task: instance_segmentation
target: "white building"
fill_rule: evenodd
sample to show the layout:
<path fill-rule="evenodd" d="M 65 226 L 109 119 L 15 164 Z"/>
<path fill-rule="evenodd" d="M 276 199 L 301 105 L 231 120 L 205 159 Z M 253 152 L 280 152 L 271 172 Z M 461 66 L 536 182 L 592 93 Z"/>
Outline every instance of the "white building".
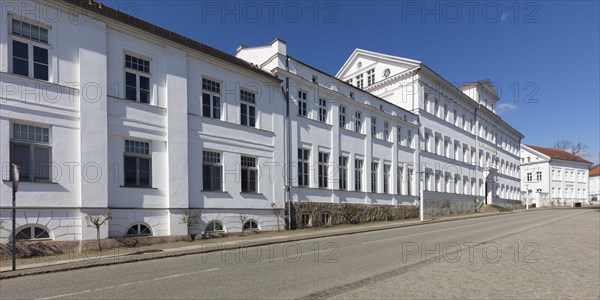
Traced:
<path fill-rule="evenodd" d="M 180 219 L 186 210 L 201 210 L 203 220 L 191 233 L 212 231 L 273 230 L 284 223 L 282 210 L 287 200 L 338 203 L 414 205 L 425 180 L 425 200 L 452 200 L 503 203 L 518 199 L 518 152 L 521 135 L 493 112 L 497 97 L 489 81 L 474 82 L 457 89 L 420 62 L 357 50 L 335 77 L 287 55 L 287 45 L 280 39 L 265 47 L 239 48 L 236 57 L 89 0 L 26 0 L 15 2 L 0 1 L 1 16 L 5 21 L 0 29 L 0 157 L 3 181 L 0 185 L 0 242 L 7 242 L 11 233 L 11 201 L 10 162 L 20 166 L 22 175 L 17 200 L 17 239 L 22 240 L 76 240 L 96 238 L 94 229 L 87 226 L 84 217 L 90 214 L 111 214 L 113 218 L 102 230 L 101 237 L 185 235 L 187 229 Z M 321 215 L 321 223 L 328 223 L 329 216 Z"/>
<path fill-rule="evenodd" d="M 588 169 L 592 163 L 573 154 L 559 150 L 529 145 L 521 145 L 520 158 L 521 156 L 521 189 L 524 191 L 529 191 L 529 195 L 525 194 L 523 200 L 529 199 L 530 203 L 534 203 L 537 207 L 544 206 L 548 206 L 571 205 L 576 202 L 589 203 L 588 194 Z"/>
<path fill-rule="evenodd" d="M 289 130 L 291 142 L 289 155 L 293 164 L 298 166 L 290 177 L 292 186 L 290 198 L 294 201 L 310 201 L 340 203 L 386 204 L 413 204 L 418 198 L 418 184 L 415 180 L 415 164 L 418 154 L 416 149 L 418 129 L 417 116 L 402 108 L 346 83 L 311 66 L 287 55 L 287 46 L 284 41 L 277 39 L 267 46 L 250 48 L 242 46 L 238 48 L 237 56 L 258 65 L 279 77 L 289 88 Z"/>
<path fill-rule="evenodd" d="M 589 171 L 589 196 L 591 201 L 599 201 L 600 199 L 600 166 L 598 166 Z"/>
<path fill-rule="evenodd" d="M 17 198 L 17 238 L 23 240 L 37 239 L 74 240 L 95 238 L 94 228 L 88 228 L 84 218 L 85 214 L 112 214 L 113 219 L 103 228 L 102 237 L 121 237 L 129 235 L 185 235 L 186 227 L 179 221 L 185 209 L 202 210 L 202 222 L 193 232 L 211 230 L 274 229 L 284 219 L 271 208 L 284 206 L 284 182 L 280 165 L 283 161 L 283 132 L 284 100 L 276 77 L 228 54 L 157 27 L 97 3 L 85 1 L 1 1 L 1 9 L 4 26 L 0 27 L 0 155 L 3 182 L 0 186 L 0 215 L 4 229 L 0 231 L 0 242 L 6 242 L 10 234 L 11 183 L 9 179 L 9 162 L 21 166 L 21 181 Z"/>
<path fill-rule="evenodd" d="M 495 105 L 499 99 L 493 84 L 488 80 L 478 81 L 456 87 L 419 61 L 357 49 L 356 49 L 339 71 L 336 77 L 418 115 L 420 123 L 420 171 L 425 174 L 418 180 L 423 180 L 425 192 L 424 197 L 431 200 L 450 200 L 477 201 L 493 204 L 515 203 L 519 198 L 519 146 L 523 135 L 506 123 L 496 114 Z"/>

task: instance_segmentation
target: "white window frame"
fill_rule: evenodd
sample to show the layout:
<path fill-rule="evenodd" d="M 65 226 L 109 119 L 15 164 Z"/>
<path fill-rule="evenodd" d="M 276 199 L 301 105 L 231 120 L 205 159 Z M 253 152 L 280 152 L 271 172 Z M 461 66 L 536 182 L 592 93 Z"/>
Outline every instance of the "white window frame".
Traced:
<path fill-rule="evenodd" d="M 123 55 L 123 59 L 124 81 L 123 79 L 124 87 L 124 95 L 123 100 L 131 101 L 153 105 L 152 94 L 152 76 L 150 71 L 151 67 L 152 60 L 148 57 L 127 51 L 125 51 Z M 135 85 L 136 92 L 135 99 L 128 99 L 127 96 L 127 73 L 134 75 L 136 79 L 136 87 Z M 127 67 L 127 56 L 138 59 L 143 61 L 148 62 L 148 71 L 142 70 L 137 69 L 132 67 Z M 143 89 L 141 87 L 141 77 L 148 78 L 148 90 L 144 90 L 148 93 L 148 102 L 142 102 L 141 97 Z"/>
<path fill-rule="evenodd" d="M 240 89 L 240 124 L 245 126 L 252 127 L 256 128 L 258 124 L 256 101 L 256 93 L 248 90 Z M 245 115 L 246 119 L 245 124 L 242 116 Z M 251 108 L 253 108 L 254 114 L 251 113 Z M 253 119 L 254 124 L 252 124 L 251 119 Z"/>
<path fill-rule="evenodd" d="M 52 48 L 49 41 L 50 37 L 51 26 L 21 19 L 17 16 L 13 16 L 8 19 L 8 51 L 9 49 L 8 57 L 9 73 L 24 77 L 25 75 L 14 73 L 13 58 L 14 60 L 13 41 L 15 41 L 26 44 L 28 49 L 28 56 L 27 60 L 28 66 L 28 74 L 26 77 L 39 80 L 50 82 L 52 81 L 52 56 L 51 52 Z M 48 31 L 48 42 L 39 41 L 32 38 L 26 37 L 13 33 L 13 20 L 23 23 L 35 26 Z M 35 74 L 34 67 L 36 63 L 34 60 L 34 47 L 45 49 L 47 52 L 47 69 L 48 79 L 35 78 Z M 39 63 L 37 64 L 44 65 Z"/>
<path fill-rule="evenodd" d="M 328 118 L 327 102 L 326 99 L 320 98 L 319 99 L 319 121 L 327 124 Z"/>
<path fill-rule="evenodd" d="M 302 90 L 298 90 L 298 116 L 304 117 L 308 118 L 308 109 L 307 98 L 307 94 L 306 92 Z"/>

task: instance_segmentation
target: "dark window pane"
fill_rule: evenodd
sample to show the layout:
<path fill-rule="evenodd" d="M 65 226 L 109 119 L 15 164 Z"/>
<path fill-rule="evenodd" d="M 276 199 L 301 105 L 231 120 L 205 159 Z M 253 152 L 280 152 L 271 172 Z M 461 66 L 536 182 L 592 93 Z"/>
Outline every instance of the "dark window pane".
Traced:
<path fill-rule="evenodd" d="M 149 91 L 144 90 L 140 90 L 140 102 L 143 103 L 149 103 L 150 99 L 150 96 Z"/>
<path fill-rule="evenodd" d="M 254 127 L 255 127 L 256 113 L 256 108 L 253 106 L 249 106 L 249 126 Z"/>
<path fill-rule="evenodd" d="M 28 44 L 17 41 L 13 41 L 13 57 L 16 57 L 28 60 L 29 56 L 28 49 Z"/>
<path fill-rule="evenodd" d="M 23 60 L 15 57 L 13 59 L 13 73 L 16 74 L 25 76 L 29 76 L 28 63 L 28 61 L 27 60 Z"/>
<path fill-rule="evenodd" d="M 34 230 L 34 237 L 38 239 L 50 238 L 48 232 L 43 229 L 39 227 L 35 227 Z"/>
<path fill-rule="evenodd" d="M 211 109 L 211 102 L 210 95 L 208 94 L 203 93 L 202 104 L 202 111 L 203 109 L 202 115 L 206 117 L 210 117 Z"/>
<path fill-rule="evenodd" d="M 210 174 L 211 166 L 205 165 L 203 167 L 203 190 L 206 191 L 211 191 L 211 178 Z"/>
<path fill-rule="evenodd" d="M 34 53 L 33 51 L 34 57 L 34 62 L 36 62 L 42 64 L 48 65 L 48 50 L 44 48 L 37 47 L 33 47 Z"/>
<path fill-rule="evenodd" d="M 241 117 L 240 115 L 241 120 L 241 124 L 243 125 L 247 125 L 247 105 L 243 104 L 241 104 Z"/>
<path fill-rule="evenodd" d="M 130 157 L 125 157 L 124 161 L 125 169 L 125 185 L 128 186 L 136 186 L 137 184 L 137 179 L 136 158 Z"/>
<path fill-rule="evenodd" d="M 21 35 L 22 33 L 22 26 L 20 21 L 16 20 L 12 20 L 12 31 L 14 34 Z"/>
<path fill-rule="evenodd" d="M 136 75 L 132 73 L 126 72 L 126 85 L 128 86 L 137 87 L 137 80 Z"/>
<path fill-rule="evenodd" d="M 27 240 L 31 239 L 31 228 L 26 228 L 20 231 L 16 234 L 16 240 Z"/>
<path fill-rule="evenodd" d="M 213 104 L 212 102 L 213 108 L 213 113 L 212 117 L 216 119 L 220 119 L 220 98 L 215 96 L 213 96 Z"/>
<path fill-rule="evenodd" d="M 48 43 L 48 30 L 46 29 L 40 29 L 40 41 L 46 43 Z"/>
<path fill-rule="evenodd" d="M 256 192 L 257 190 L 256 186 L 257 180 L 257 171 L 255 170 L 250 170 L 249 173 L 249 180 L 248 185 L 250 193 L 251 192 Z"/>
<path fill-rule="evenodd" d="M 138 227 L 139 226 L 135 225 L 131 227 L 130 227 L 127 232 L 127 235 L 138 235 Z"/>
<path fill-rule="evenodd" d="M 219 166 L 213 166 L 211 171 L 212 183 L 213 190 L 217 191 L 221 191 L 222 190 L 221 183 L 221 167 Z"/>
<path fill-rule="evenodd" d="M 17 144 L 13 144 L 12 151 L 13 151 L 12 156 L 12 163 L 13 163 L 20 167 L 20 180 L 31 180 L 30 177 L 31 168 L 30 165 L 30 146 Z"/>
<path fill-rule="evenodd" d="M 150 159 L 139 158 L 139 178 L 140 186 L 150 186 Z"/>
<path fill-rule="evenodd" d="M 140 88 L 145 90 L 149 90 L 150 88 L 150 79 L 148 77 L 140 76 Z"/>
<path fill-rule="evenodd" d="M 46 65 L 35 63 L 34 66 L 34 78 L 47 81 L 49 77 L 48 70 L 48 66 Z"/>
<path fill-rule="evenodd" d="M 51 169 L 50 162 L 50 149 L 48 148 L 34 147 L 34 155 L 35 177 L 36 180 L 50 180 L 50 173 Z"/>
<path fill-rule="evenodd" d="M 242 192 L 248 192 L 248 170 L 243 169 L 242 171 L 241 169 L 241 188 Z"/>
<path fill-rule="evenodd" d="M 128 100 L 132 100 L 136 101 L 136 91 L 135 87 L 131 87 L 127 86 L 126 89 L 126 99 Z"/>

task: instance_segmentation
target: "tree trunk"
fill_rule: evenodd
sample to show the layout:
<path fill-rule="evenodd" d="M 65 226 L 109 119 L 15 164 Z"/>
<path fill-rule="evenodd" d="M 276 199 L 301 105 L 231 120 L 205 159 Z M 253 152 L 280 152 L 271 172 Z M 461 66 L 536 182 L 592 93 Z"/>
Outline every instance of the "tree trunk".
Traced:
<path fill-rule="evenodd" d="M 100 238 L 100 230 L 98 227 L 97 232 L 97 242 L 99 251 L 102 251 L 102 248 Z"/>

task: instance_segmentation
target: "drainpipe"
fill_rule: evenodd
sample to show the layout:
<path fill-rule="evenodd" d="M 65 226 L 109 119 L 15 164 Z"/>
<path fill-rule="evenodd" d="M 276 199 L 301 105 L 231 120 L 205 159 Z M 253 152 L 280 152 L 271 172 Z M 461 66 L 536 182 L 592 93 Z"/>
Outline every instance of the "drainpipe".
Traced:
<path fill-rule="evenodd" d="M 420 120 L 420 115 L 417 115 L 417 120 L 418 130 L 417 129 L 418 136 L 418 142 L 416 146 L 416 156 L 415 160 L 417 165 L 418 170 L 417 175 L 418 173 L 418 178 L 417 183 L 418 181 L 419 201 L 419 205 L 420 221 L 424 221 L 424 196 L 423 185 L 421 182 L 421 163 L 420 159 L 421 153 L 420 155 L 421 135 L 422 137 L 421 130 L 422 128 Z"/>
<path fill-rule="evenodd" d="M 475 152 L 476 150 L 475 156 L 478 160 L 476 165 L 475 166 L 477 185 L 479 181 L 479 174 L 478 167 L 481 163 L 479 160 L 479 148 L 478 141 L 479 123 L 477 117 L 477 113 L 479 109 L 481 106 L 481 104 L 477 104 L 479 105 L 475 108 L 474 115 L 474 120 L 475 124 L 474 125 L 476 130 L 475 135 L 475 145 L 476 143 Z M 487 201 L 487 194 L 486 196 L 484 192 L 484 199 L 482 203 L 486 203 Z M 477 194 L 481 193 L 479 186 L 478 189 Z M 485 181 L 484 183 L 484 187 L 486 185 Z M 482 170 L 483 172 L 483 167 Z"/>
<path fill-rule="evenodd" d="M 292 230 L 292 194 L 291 190 L 292 154 L 291 145 L 292 147 L 291 138 L 291 130 L 290 107 L 290 101 L 289 80 L 289 76 L 286 75 L 285 85 L 286 107 L 286 120 L 285 124 L 286 130 L 285 134 L 286 136 L 287 158 L 288 165 L 287 166 L 287 173 L 286 192 L 288 204 L 288 230 Z M 286 55 L 286 72 L 289 72 L 289 56 Z"/>

